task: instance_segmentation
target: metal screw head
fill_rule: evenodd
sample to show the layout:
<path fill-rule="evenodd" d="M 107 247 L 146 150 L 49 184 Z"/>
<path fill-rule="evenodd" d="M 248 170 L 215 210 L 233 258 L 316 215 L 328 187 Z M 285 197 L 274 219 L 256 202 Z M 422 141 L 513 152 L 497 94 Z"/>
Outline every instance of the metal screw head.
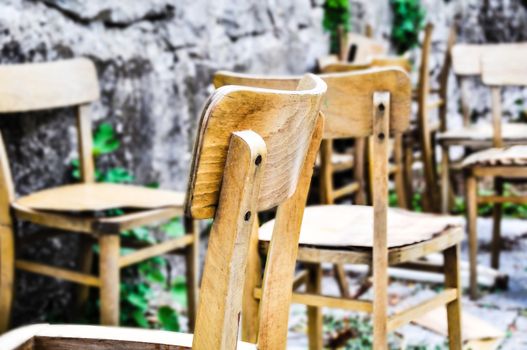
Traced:
<path fill-rule="evenodd" d="M 251 213 L 252 212 L 248 211 L 245 213 L 244 219 L 245 221 L 249 221 L 251 217 Z"/>

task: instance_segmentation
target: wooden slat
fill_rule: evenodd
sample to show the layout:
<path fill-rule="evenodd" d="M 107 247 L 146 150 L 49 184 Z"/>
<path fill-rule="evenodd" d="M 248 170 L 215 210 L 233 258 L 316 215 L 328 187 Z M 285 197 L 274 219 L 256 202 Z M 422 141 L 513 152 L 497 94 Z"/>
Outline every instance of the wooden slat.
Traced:
<path fill-rule="evenodd" d="M 441 292 L 436 296 L 426 301 L 419 304 L 394 315 L 389 317 L 388 324 L 388 332 L 392 331 L 410 322 L 420 316 L 425 314 L 430 311 L 438 307 L 443 306 L 452 301 L 456 299 L 457 295 L 457 290 L 454 288 L 448 288 Z"/>
<path fill-rule="evenodd" d="M 360 189 L 360 184 L 356 182 L 353 182 L 334 190 L 333 193 L 333 198 L 336 199 L 352 194 L 356 192 Z"/>
<path fill-rule="evenodd" d="M 99 278 L 95 276 L 77 272 L 62 268 L 54 267 L 47 265 L 39 263 L 23 260 L 18 260 L 14 263 L 16 268 L 22 270 L 52 277 L 66 280 L 91 286 L 95 287 L 99 287 L 101 284 Z"/>
<path fill-rule="evenodd" d="M 139 186 L 123 184 L 101 183 L 81 183 L 77 184 L 66 185 L 47 189 L 17 199 L 16 203 L 24 207 L 31 208 L 37 210 L 64 211 L 72 212 L 75 211 L 96 211 L 119 208 L 156 209 L 166 207 L 177 207 L 182 208 L 184 204 L 185 193 L 167 190 L 155 189 Z"/>
<path fill-rule="evenodd" d="M 185 235 L 179 238 L 174 239 L 158 244 L 154 245 L 150 247 L 141 249 L 137 251 L 120 257 L 119 260 L 119 267 L 122 268 L 143 261 L 152 257 L 158 256 L 170 252 L 174 250 L 181 249 L 193 243 L 193 235 Z"/>
<path fill-rule="evenodd" d="M 92 105 L 86 104 L 78 107 L 77 110 L 77 135 L 79 159 L 82 181 L 86 183 L 91 183 L 95 181 L 95 169 L 92 146 L 92 134 L 90 109 Z"/>
<path fill-rule="evenodd" d="M 506 203 L 523 204 L 527 203 L 527 196 L 478 196 L 477 200 L 478 204 L 487 203 Z"/>
<path fill-rule="evenodd" d="M 372 305 L 371 301 L 346 299 L 339 297 L 325 296 L 307 293 L 293 293 L 291 301 L 294 303 L 312 306 L 336 308 L 340 309 L 371 313 L 372 311 Z M 255 289 L 254 294 L 254 298 L 261 299 L 261 289 Z"/>
<path fill-rule="evenodd" d="M 527 167 L 511 166 L 494 166 L 490 167 L 480 166 L 476 166 L 472 168 L 472 172 L 475 176 L 479 177 L 492 176 L 502 176 L 506 175 L 507 178 L 522 178 L 527 177 Z"/>
<path fill-rule="evenodd" d="M 43 63 L 0 65 L 0 113 L 22 112 L 32 110 L 47 109 L 77 105 L 95 101 L 99 98 L 99 88 L 95 66 L 90 60 L 82 58 Z"/>
<path fill-rule="evenodd" d="M 47 212 L 38 211 L 18 205 L 15 203 L 11 205 L 15 212 L 16 217 L 22 220 L 26 220 L 43 226 L 72 231 L 80 233 L 85 233 L 92 234 L 93 232 L 92 226 L 95 220 L 91 218 L 64 215 Z"/>
<path fill-rule="evenodd" d="M 496 52 L 508 58 L 513 57 L 519 52 L 523 52 L 527 48 L 527 43 L 523 42 L 518 43 L 483 44 L 457 44 L 453 46 L 452 53 L 453 70 L 458 75 L 481 75 L 481 68 L 482 58 L 489 53 Z"/>
<path fill-rule="evenodd" d="M 182 216 L 183 214 L 183 207 L 168 207 L 164 208 L 137 212 L 114 217 L 98 219 L 94 224 L 94 231 L 101 233 L 118 233 L 126 230 L 145 225 L 149 225 L 164 221 L 172 218 Z"/>
<path fill-rule="evenodd" d="M 518 47 L 512 51 L 508 52 L 502 50 L 498 47 L 493 50 L 489 50 L 482 55 L 481 61 L 482 79 L 484 84 L 491 86 L 523 86 L 527 85 L 527 66 L 525 63 L 527 59 L 527 43 L 521 43 L 524 45 Z"/>
<path fill-rule="evenodd" d="M 309 274 L 308 270 L 303 269 L 298 273 L 297 273 L 293 281 L 293 290 L 295 290 L 306 283 L 307 277 L 308 279 Z"/>
<path fill-rule="evenodd" d="M 312 127 L 317 119 L 323 94 L 326 90 L 326 86 L 322 80 L 313 75 L 307 75 L 298 82 L 299 89 L 293 92 L 280 90 L 258 89 L 253 87 L 231 86 L 224 86 L 215 91 L 202 118 L 201 123 L 207 126 L 197 138 L 196 147 L 198 154 L 194 159 L 189 183 L 188 204 L 193 217 L 197 219 L 201 219 L 213 217 L 218 199 L 226 153 L 231 133 L 238 130 L 252 130 L 262 136 L 269 150 L 268 167 L 264 175 L 259 202 L 259 210 L 269 209 L 291 196 L 295 192 L 299 172 L 302 164 L 290 161 L 304 156 L 298 152 L 305 152 L 310 141 Z M 291 147 L 284 150 L 284 139 L 291 140 Z M 203 152 L 213 150 L 207 157 L 199 157 L 199 152 Z M 229 118 L 225 118 L 225 113 L 229 113 Z"/>

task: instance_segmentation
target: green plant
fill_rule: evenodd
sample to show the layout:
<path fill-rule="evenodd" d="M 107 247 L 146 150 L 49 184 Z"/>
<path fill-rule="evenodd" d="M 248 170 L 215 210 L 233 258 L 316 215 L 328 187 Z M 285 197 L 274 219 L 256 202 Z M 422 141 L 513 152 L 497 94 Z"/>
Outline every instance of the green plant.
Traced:
<path fill-rule="evenodd" d="M 425 15 L 425 11 L 421 5 L 420 0 L 390 0 L 393 12 L 393 24 L 391 36 L 392 41 L 398 53 L 402 54 L 419 44 L 418 36 L 423 27 Z"/>
<path fill-rule="evenodd" d="M 326 0 L 324 7 L 323 28 L 330 33 L 330 53 L 338 53 L 339 49 L 339 26 L 346 32 L 348 32 L 350 28 L 350 13 L 349 0 Z"/>
<path fill-rule="evenodd" d="M 179 316 L 176 310 L 169 305 L 156 306 L 151 304 L 155 291 L 152 287 L 156 286 L 172 295 L 175 302 L 183 307 L 186 307 L 186 280 L 181 276 L 174 281 L 170 280 L 169 265 L 165 257 L 155 257 L 138 264 L 123 269 L 121 274 L 122 280 L 120 288 L 121 303 L 120 324 L 128 326 L 137 326 L 145 328 L 159 328 L 176 331 L 180 330 Z M 93 136 L 93 155 L 96 161 L 101 156 L 113 153 L 119 149 L 120 143 L 112 126 L 108 123 L 101 123 L 96 129 Z M 134 181 L 134 177 L 132 173 L 121 167 L 114 167 L 104 170 L 96 169 L 96 182 L 127 183 Z M 144 243 L 152 244 L 158 242 L 153 231 L 147 227 L 138 227 L 121 233 L 121 237 Z M 184 229 L 180 218 L 174 218 L 160 227 L 160 231 L 166 236 L 177 237 L 184 235 Z M 72 162 L 72 178 L 80 179 L 79 161 L 75 158 Z M 108 216 L 120 215 L 124 212 L 120 209 L 114 209 L 104 212 Z M 121 256 L 131 253 L 135 249 L 121 248 Z M 95 253 L 98 254 L 98 247 L 95 245 Z M 95 308 L 92 304 L 88 309 L 94 310 Z M 157 184 L 152 184 L 148 187 L 157 187 Z M 92 303 L 99 303 L 94 299 Z"/>

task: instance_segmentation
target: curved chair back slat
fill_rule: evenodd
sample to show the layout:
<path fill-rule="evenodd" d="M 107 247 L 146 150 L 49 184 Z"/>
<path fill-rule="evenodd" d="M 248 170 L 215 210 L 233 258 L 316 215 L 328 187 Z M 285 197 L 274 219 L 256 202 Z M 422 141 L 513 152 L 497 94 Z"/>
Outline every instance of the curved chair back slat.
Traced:
<path fill-rule="evenodd" d="M 12 113 L 73 106 L 93 102 L 99 98 L 99 86 L 95 66 L 90 60 L 82 58 L 72 59 L 45 63 L 4 65 L 0 65 L 0 113 Z"/>
<path fill-rule="evenodd" d="M 484 84 L 492 86 L 527 86 L 527 45 L 514 48 L 514 54 L 510 54 L 504 53 L 499 47 L 493 50 L 489 50 L 484 53 L 481 60 L 481 70 L 482 80 Z"/>
<path fill-rule="evenodd" d="M 459 76 L 480 75 L 481 73 L 481 59 L 486 54 L 495 51 L 499 52 L 506 57 L 514 57 L 519 52 L 527 48 L 527 42 L 520 43 L 485 44 L 457 44 L 452 47 L 452 65 L 454 73 Z"/>
<path fill-rule="evenodd" d="M 411 111 L 411 83 L 408 75 L 402 70 L 398 68 L 378 68 L 342 73 L 321 74 L 320 77 L 326 82 L 328 89 L 321 106 L 322 111 L 326 117 L 324 135 L 324 139 L 363 137 L 371 135 L 372 131 L 372 120 L 371 113 L 373 106 L 372 96 L 375 91 L 387 91 L 391 94 L 390 126 L 391 132 L 403 132 L 408 128 Z M 216 83 L 220 82 L 228 84 L 236 83 L 240 85 L 251 86 L 257 81 L 262 85 L 285 89 L 293 85 L 300 78 L 296 77 L 259 77 L 255 75 L 240 74 L 227 72 L 217 72 L 215 79 Z"/>
<path fill-rule="evenodd" d="M 230 136 L 235 131 L 252 130 L 261 136 L 267 145 L 267 163 L 261 186 L 258 209 L 262 210 L 275 207 L 293 194 L 296 188 L 299 174 L 305 156 L 304 152 L 311 139 L 311 135 L 319 110 L 320 105 L 326 86 L 321 79 L 313 75 L 308 75 L 295 82 L 299 89 L 295 91 L 279 91 L 267 89 L 236 86 L 226 86 L 218 89 L 211 98 L 201 120 L 201 125 L 195 148 L 195 154 L 187 200 L 187 210 L 195 219 L 212 218 L 215 213 Z"/>

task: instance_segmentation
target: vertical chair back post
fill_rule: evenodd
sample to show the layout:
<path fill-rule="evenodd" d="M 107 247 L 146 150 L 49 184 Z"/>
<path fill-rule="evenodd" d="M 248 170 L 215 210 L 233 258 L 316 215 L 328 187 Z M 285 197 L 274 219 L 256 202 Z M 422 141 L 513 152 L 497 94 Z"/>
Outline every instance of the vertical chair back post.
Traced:
<path fill-rule="evenodd" d="M 288 286 L 292 283 L 301 222 L 312 170 L 323 130 L 323 119 L 318 112 L 325 85 L 320 78 L 309 75 L 298 81 L 298 91 L 282 91 L 234 86 L 224 86 L 215 92 L 202 118 L 202 128 L 196 142 L 194 161 L 187 199 L 187 212 L 194 218 L 214 218 L 204 270 L 193 347 L 197 349 L 235 349 L 238 336 L 244 281 L 250 242 L 258 211 L 277 207 L 280 219 L 272 239 L 276 248 L 269 251 L 262 299 L 259 345 L 260 349 L 276 349 L 285 348 L 291 290 Z"/>

